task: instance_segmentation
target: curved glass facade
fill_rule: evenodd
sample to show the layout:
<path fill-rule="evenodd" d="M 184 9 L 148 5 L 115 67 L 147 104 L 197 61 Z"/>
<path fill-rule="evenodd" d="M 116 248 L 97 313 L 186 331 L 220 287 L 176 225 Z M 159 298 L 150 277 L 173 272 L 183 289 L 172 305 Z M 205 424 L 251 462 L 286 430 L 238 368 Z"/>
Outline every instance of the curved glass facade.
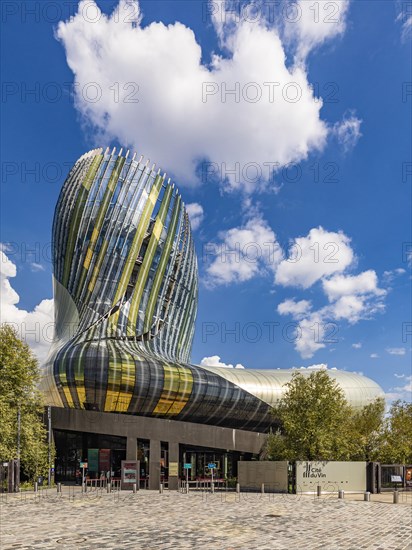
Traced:
<path fill-rule="evenodd" d="M 70 171 L 58 199 L 53 224 L 53 277 L 55 308 L 55 338 L 43 371 L 41 386 L 50 405 L 176 419 L 266 432 L 272 421 L 269 409 L 281 395 L 282 385 L 290 379 L 292 371 L 266 371 L 208 368 L 189 364 L 197 306 L 198 279 L 196 258 L 189 220 L 180 194 L 167 177 L 143 159 L 96 149 L 82 156 Z M 368 403 L 381 393 L 379 386 L 364 377 L 331 371 L 354 406 Z"/>

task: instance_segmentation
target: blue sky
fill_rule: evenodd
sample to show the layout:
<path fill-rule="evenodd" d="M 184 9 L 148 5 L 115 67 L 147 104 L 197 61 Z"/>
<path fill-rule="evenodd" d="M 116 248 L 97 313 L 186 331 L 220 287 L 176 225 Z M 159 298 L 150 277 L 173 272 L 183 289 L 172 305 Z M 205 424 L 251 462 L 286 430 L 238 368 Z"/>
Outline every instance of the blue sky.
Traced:
<path fill-rule="evenodd" d="M 363 373 L 380 383 L 390 398 L 410 398 L 412 338 L 410 281 L 411 221 L 411 175 L 402 177 L 411 160 L 411 20 L 404 3 L 384 1 L 335 2 L 338 20 L 328 24 L 323 20 L 331 15 L 320 2 L 319 21 L 303 2 L 299 18 L 277 6 L 273 14 L 266 3 L 252 24 L 242 3 L 235 18 L 217 2 L 140 1 L 141 22 L 134 2 L 120 3 L 117 22 L 112 14 L 118 2 L 99 2 L 100 16 L 89 0 L 78 11 L 76 3 L 35 2 L 2 4 L 2 156 L 1 225 L 3 294 L 2 321 L 47 323 L 52 295 L 49 243 L 54 206 L 68 169 L 82 153 L 96 146 L 129 146 L 157 162 L 175 179 L 192 216 L 201 279 L 197 325 L 192 356 L 193 363 L 218 355 L 220 362 L 252 368 L 286 368 L 320 364 Z M 302 95 L 298 102 L 286 101 L 280 91 L 292 82 L 299 82 Z M 94 103 L 83 96 L 92 81 L 102 89 L 103 97 Z M 222 88 L 238 82 L 241 90 L 238 103 L 234 95 L 222 96 Z M 268 101 L 265 82 L 279 79 L 274 102 Z M 252 82 L 249 92 L 261 91 L 262 99 L 253 104 L 243 90 Z M 124 92 L 133 92 L 137 83 L 139 103 L 126 102 Z M 28 335 L 35 351 L 44 353 L 44 342 Z M 213 93 L 205 95 L 204 81 L 211 83 Z M 121 98 L 113 102 L 117 81 Z M 228 173 L 238 165 L 239 176 Z M 267 165 L 278 163 L 273 174 Z"/>

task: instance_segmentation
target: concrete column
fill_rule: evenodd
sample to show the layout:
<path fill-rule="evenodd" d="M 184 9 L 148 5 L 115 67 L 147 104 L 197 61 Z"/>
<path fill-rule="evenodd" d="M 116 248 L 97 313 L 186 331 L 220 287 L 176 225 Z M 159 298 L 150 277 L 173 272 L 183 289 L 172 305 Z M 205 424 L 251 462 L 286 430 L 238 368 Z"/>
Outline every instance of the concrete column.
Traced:
<path fill-rule="evenodd" d="M 169 465 L 170 463 L 171 462 L 178 463 L 178 472 L 180 471 L 179 462 L 179 444 L 177 443 L 173 443 L 169 442 Z M 172 478 L 169 474 L 168 486 L 168 490 L 178 490 L 178 476 L 172 476 Z"/>
<path fill-rule="evenodd" d="M 159 490 L 160 482 L 160 469 L 161 447 L 161 442 L 156 440 L 150 440 L 150 447 L 149 470 L 149 490 Z"/>
<path fill-rule="evenodd" d="M 134 437 L 129 437 L 128 435 L 126 442 L 126 460 L 135 461 L 138 463 L 136 464 L 137 470 L 137 477 L 136 490 L 140 488 L 140 461 L 137 460 L 137 439 Z M 121 483 L 121 489 L 133 489 L 133 486 L 129 484 L 125 484 Z"/>
<path fill-rule="evenodd" d="M 127 437 L 126 450 L 126 460 L 133 460 L 133 461 L 137 460 L 137 439 L 132 437 Z"/>

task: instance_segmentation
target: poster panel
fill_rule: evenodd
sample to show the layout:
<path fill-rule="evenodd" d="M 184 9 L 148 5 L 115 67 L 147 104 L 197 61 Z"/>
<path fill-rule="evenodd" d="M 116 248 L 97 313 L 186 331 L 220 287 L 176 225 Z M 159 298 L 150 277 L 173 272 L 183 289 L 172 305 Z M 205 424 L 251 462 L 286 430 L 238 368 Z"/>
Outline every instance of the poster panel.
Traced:
<path fill-rule="evenodd" d="M 99 468 L 100 472 L 106 473 L 106 472 L 111 470 L 110 455 L 110 449 L 100 449 L 99 454 Z"/>
<path fill-rule="evenodd" d="M 121 462 L 121 479 L 122 485 L 129 486 L 129 487 L 133 484 L 137 484 L 137 486 L 139 482 L 138 475 L 139 461 L 128 460 Z"/>
<path fill-rule="evenodd" d="M 405 468 L 405 478 L 406 486 L 408 487 L 412 487 L 412 466 Z"/>
<path fill-rule="evenodd" d="M 88 449 L 88 469 L 89 473 L 92 472 L 97 473 L 99 470 L 99 465 L 98 460 L 99 456 L 99 450 L 97 449 Z"/>
<path fill-rule="evenodd" d="M 178 476 L 178 462 L 169 462 L 169 477 L 172 476 Z"/>

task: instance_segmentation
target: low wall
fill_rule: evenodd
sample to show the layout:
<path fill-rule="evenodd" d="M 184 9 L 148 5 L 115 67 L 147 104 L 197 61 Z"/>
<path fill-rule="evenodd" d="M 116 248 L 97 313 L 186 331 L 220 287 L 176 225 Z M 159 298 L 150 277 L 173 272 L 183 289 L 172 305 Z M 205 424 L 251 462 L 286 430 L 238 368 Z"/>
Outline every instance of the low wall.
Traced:
<path fill-rule="evenodd" d="M 240 489 L 244 491 L 253 491 L 260 490 L 263 483 L 265 492 L 288 492 L 288 461 L 238 461 L 238 481 L 240 485 Z"/>
<path fill-rule="evenodd" d="M 337 492 L 341 489 L 348 492 L 361 492 L 367 490 L 367 462 L 331 461 L 296 461 L 296 492 L 310 493 L 317 491 L 317 486 L 321 486 L 323 492 Z"/>

